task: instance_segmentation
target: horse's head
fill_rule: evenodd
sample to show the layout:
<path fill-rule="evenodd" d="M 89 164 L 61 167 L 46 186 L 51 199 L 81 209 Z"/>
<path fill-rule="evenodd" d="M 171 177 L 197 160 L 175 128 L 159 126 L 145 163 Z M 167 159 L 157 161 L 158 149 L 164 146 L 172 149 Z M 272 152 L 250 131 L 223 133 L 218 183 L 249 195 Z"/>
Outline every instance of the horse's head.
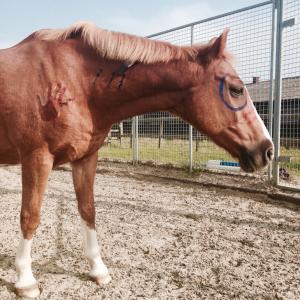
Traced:
<path fill-rule="evenodd" d="M 228 56 L 225 51 L 228 30 L 225 30 L 221 36 L 211 41 L 207 46 L 199 47 L 197 65 L 195 70 L 195 64 L 191 64 L 192 71 L 194 74 L 194 82 L 189 99 L 182 106 L 177 108 L 182 114 L 183 118 L 192 124 L 200 131 L 206 134 L 217 144 L 225 149 L 234 157 L 238 159 L 241 165 L 242 169 L 248 172 L 253 172 L 268 165 L 273 158 L 273 144 L 269 134 L 262 120 L 258 114 L 254 106 L 246 87 L 234 69 Z"/>

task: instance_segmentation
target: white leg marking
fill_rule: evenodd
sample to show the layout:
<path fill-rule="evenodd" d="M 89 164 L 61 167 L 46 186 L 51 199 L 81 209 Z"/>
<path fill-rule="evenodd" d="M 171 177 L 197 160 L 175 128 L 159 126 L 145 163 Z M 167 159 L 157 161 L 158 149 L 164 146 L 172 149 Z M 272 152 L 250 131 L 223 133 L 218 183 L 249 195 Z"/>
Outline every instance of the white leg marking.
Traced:
<path fill-rule="evenodd" d="M 95 230 L 89 228 L 84 220 L 81 220 L 82 228 L 83 239 L 83 243 L 85 255 L 87 258 L 91 267 L 91 269 L 89 273 L 90 276 L 96 278 L 106 278 L 110 280 L 110 278 L 108 274 L 108 270 L 103 261 L 102 260 L 100 253 L 100 249 L 97 240 L 97 235 Z"/>
<path fill-rule="evenodd" d="M 32 273 L 31 264 L 31 250 L 32 240 L 27 240 L 22 237 L 17 252 L 15 263 L 16 269 L 18 274 L 18 278 L 16 283 L 15 286 L 17 288 L 27 288 L 36 285 L 36 281 Z"/>

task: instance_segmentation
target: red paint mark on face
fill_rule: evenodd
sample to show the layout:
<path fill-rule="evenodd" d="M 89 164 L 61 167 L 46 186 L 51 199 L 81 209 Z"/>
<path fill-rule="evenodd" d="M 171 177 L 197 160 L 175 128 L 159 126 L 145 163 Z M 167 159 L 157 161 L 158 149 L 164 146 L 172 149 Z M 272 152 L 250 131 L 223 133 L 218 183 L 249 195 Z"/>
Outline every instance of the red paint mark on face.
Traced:
<path fill-rule="evenodd" d="M 254 111 L 249 111 L 247 112 L 243 112 L 242 115 L 243 117 L 246 121 L 248 125 L 252 125 L 254 121 L 255 121 L 257 117 Z"/>

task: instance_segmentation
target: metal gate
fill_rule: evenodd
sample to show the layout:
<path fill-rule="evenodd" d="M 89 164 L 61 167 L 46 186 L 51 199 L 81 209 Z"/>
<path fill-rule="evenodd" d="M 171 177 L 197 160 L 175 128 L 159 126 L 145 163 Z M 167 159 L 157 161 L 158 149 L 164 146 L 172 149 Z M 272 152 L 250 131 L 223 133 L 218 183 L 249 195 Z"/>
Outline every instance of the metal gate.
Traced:
<path fill-rule="evenodd" d="M 275 68 L 274 111 L 274 141 L 276 154 L 273 166 L 273 180 L 278 186 L 300 189 L 300 93 L 300 52 L 299 48 L 300 44 L 300 1 L 290 0 L 284 0 L 282 1 L 276 1 L 277 22 Z"/>
<path fill-rule="evenodd" d="M 297 21 L 300 16 L 300 1 L 294 0 L 276 0 L 265 2 L 172 29 L 148 36 L 148 38 L 167 41 L 177 45 L 185 45 L 197 43 L 205 43 L 213 37 L 218 36 L 226 27 L 230 28 L 228 43 L 228 48 L 236 57 L 236 70 L 246 84 L 251 96 L 258 111 L 274 139 L 276 156 L 272 168 L 260 175 L 267 176 L 277 184 L 287 186 L 300 187 L 300 127 L 300 76 L 299 25 Z M 169 164 L 175 166 L 186 167 L 190 169 L 207 168 L 210 162 L 222 161 L 231 162 L 232 158 L 222 149 L 212 143 L 210 139 L 200 133 L 180 119 L 165 112 L 158 112 L 139 116 L 123 122 L 123 142 L 112 142 L 101 150 L 101 156 L 115 159 L 155 164 Z"/>

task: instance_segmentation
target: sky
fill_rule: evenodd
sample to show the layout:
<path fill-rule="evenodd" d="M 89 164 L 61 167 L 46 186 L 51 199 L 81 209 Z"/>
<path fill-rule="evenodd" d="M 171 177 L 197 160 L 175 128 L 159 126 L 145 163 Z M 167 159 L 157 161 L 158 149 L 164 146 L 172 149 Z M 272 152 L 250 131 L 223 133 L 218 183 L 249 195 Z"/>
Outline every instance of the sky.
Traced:
<path fill-rule="evenodd" d="M 64 28 L 78 21 L 90 21 L 105 29 L 145 36 L 193 22 L 263 2 L 264 0 L 164 0 L 125 0 L 121 1 L 111 0 L 55 0 L 0 0 L 0 49 L 9 47 L 17 43 L 35 31 L 42 28 Z M 234 54 L 237 59 L 236 67 L 239 74 L 246 82 L 251 82 L 253 77 L 259 77 L 263 80 L 267 80 L 270 76 L 271 22 L 272 8 L 270 4 L 254 10 L 248 10 L 233 16 L 203 23 L 194 30 L 194 43 L 205 42 L 218 35 L 227 27 L 231 28 L 227 45 L 229 50 Z M 284 19 L 295 18 L 295 27 L 284 29 L 283 77 L 299 76 L 300 60 L 299 42 L 300 38 L 300 0 L 284 0 Z M 183 33 L 177 32 L 169 36 L 162 36 L 158 38 L 177 44 L 189 44 L 190 35 L 187 30 Z"/>
<path fill-rule="evenodd" d="M 229 1 L 217 0 L 152 0 L 148 1 L 136 0 L 119 1 L 109 0 L 104 1 L 98 0 L 63 0 L 59 1 L 47 0 L 0 0 L 0 48 L 6 48 L 16 43 L 35 31 L 42 28 L 55 28 L 66 27 L 77 21 L 83 20 L 92 21 L 100 27 L 111 30 L 125 32 L 144 36 L 195 21 L 262 2 L 262 0 L 233 0 Z"/>

